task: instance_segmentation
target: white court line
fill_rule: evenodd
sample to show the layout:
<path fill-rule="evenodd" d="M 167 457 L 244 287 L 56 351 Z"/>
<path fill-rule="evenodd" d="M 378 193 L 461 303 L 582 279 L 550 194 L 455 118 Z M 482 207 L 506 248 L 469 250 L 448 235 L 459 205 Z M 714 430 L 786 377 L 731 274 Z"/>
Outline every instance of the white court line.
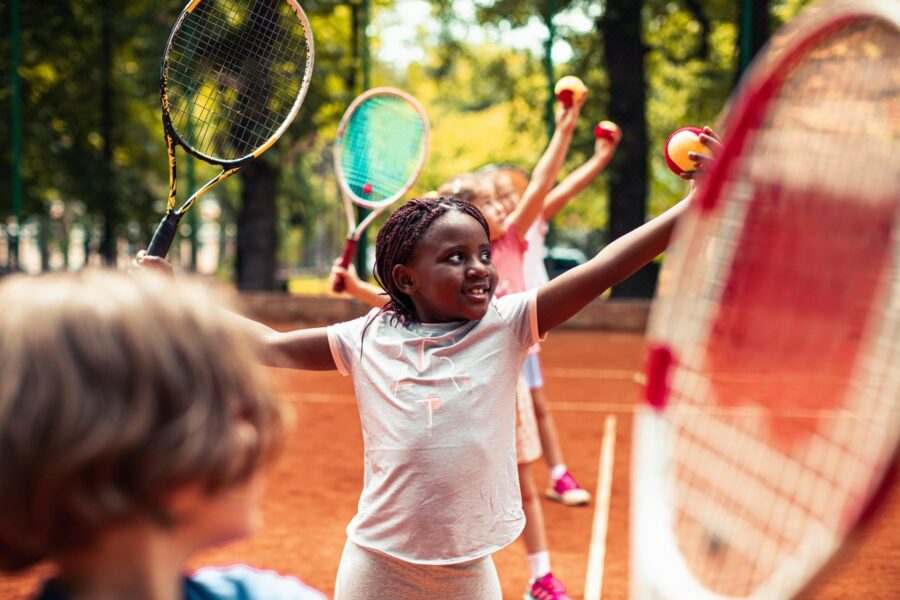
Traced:
<path fill-rule="evenodd" d="M 603 379 L 626 380 L 634 380 L 639 371 L 632 369 L 606 369 L 584 368 L 544 368 L 542 371 L 544 377 L 555 377 L 567 379 Z"/>
<path fill-rule="evenodd" d="M 550 401 L 551 410 L 558 412 L 571 412 L 634 413 L 636 402 L 578 402 Z M 280 396 L 292 402 L 304 404 L 356 405 L 354 394 L 339 394 L 292 392 L 280 393 Z"/>
<path fill-rule="evenodd" d="M 611 492 L 615 445 L 616 427 L 616 418 L 609 414 L 605 420 L 599 460 L 598 481 L 595 496 L 595 507 L 584 592 L 584 600 L 600 600 L 601 595 L 606 546 L 606 540 Z"/>

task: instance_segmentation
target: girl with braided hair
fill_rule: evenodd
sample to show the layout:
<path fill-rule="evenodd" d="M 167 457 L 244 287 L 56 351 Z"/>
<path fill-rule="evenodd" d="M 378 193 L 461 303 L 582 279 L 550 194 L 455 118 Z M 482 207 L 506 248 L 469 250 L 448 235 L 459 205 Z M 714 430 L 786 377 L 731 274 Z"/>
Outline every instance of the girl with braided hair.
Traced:
<path fill-rule="evenodd" d="M 347 528 L 348 538 L 338 571 L 335 600 L 466 598 L 500 600 L 501 590 L 491 555 L 519 537 L 525 523 L 518 483 L 515 438 L 515 392 L 521 366 L 530 347 L 607 289 L 656 257 L 666 246 L 676 219 L 688 205 L 686 201 L 605 247 L 596 257 L 535 290 L 494 298 L 498 277 L 492 261 L 488 224 L 477 207 L 452 197 L 411 201 L 395 211 L 380 230 L 376 242 L 376 275 L 389 298 L 384 307 L 372 309 L 365 317 L 327 327 L 279 332 L 239 316 L 247 331 L 268 350 L 272 365 L 309 370 L 334 370 L 352 376 L 364 439 L 364 482 L 357 512 Z M 137 263 L 165 267 L 165 261 L 139 254 Z"/>

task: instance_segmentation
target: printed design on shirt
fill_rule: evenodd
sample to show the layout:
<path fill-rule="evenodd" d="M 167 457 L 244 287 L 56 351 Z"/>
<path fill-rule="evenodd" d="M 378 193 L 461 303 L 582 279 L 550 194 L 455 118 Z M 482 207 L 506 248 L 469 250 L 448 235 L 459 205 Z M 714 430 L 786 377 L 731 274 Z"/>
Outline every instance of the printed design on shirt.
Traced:
<path fill-rule="evenodd" d="M 455 392 L 475 390 L 468 376 L 457 373 L 456 366 L 452 359 L 446 356 L 437 356 L 428 353 L 428 345 L 448 345 L 446 340 L 423 338 L 418 343 L 415 367 L 419 375 L 424 376 L 425 382 L 404 379 L 396 380 L 392 387 L 393 395 L 399 399 L 401 391 L 408 388 L 422 390 L 415 395 L 422 396 L 412 401 L 421 405 L 425 411 L 425 422 L 428 435 L 431 436 L 434 426 L 434 415 L 443 405 L 448 394 L 441 395 L 441 390 L 449 391 L 451 384 Z M 450 345 L 456 340 L 449 340 Z"/>

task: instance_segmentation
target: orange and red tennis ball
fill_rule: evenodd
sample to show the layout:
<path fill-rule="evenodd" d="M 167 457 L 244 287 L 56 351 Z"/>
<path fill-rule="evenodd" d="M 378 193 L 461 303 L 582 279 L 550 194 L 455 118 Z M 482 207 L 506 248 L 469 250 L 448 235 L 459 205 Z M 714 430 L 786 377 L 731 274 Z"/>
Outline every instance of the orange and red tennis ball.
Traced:
<path fill-rule="evenodd" d="M 580 100 L 586 96 L 588 89 L 586 85 L 577 77 L 569 75 L 559 79 L 555 86 L 554 91 L 555 96 L 564 106 L 568 107 L 572 105 L 575 100 Z"/>
<path fill-rule="evenodd" d="M 710 156 L 710 149 L 700 141 L 699 136 L 703 131 L 699 128 L 687 125 L 672 132 L 665 143 L 664 154 L 667 166 L 676 174 L 691 173 L 698 168 L 697 162 L 689 157 L 689 152 Z"/>
<path fill-rule="evenodd" d="M 595 127 L 594 133 L 596 139 L 604 138 L 607 139 L 615 144 L 619 142 L 621 138 L 621 129 L 612 121 L 605 120 L 599 122 Z"/>

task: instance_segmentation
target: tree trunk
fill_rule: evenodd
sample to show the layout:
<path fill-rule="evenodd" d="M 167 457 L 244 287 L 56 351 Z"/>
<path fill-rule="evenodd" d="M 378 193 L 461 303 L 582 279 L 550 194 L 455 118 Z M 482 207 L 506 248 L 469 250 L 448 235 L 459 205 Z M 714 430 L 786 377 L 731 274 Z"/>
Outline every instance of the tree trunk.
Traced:
<path fill-rule="evenodd" d="M 762 48 L 769 38 L 771 25 L 769 0 L 742 0 L 739 15 L 739 66 L 737 75 L 739 78 L 747 68 L 755 55 Z"/>
<path fill-rule="evenodd" d="M 106 265 L 115 267 L 117 260 L 116 234 L 119 217 L 114 197 L 113 180 L 115 170 L 113 166 L 113 132 L 114 128 L 113 115 L 112 54 L 113 50 L 112 27 L 112 13 L 111 0 L 104 0 L 101 4 L 101 58 L 100 62 L 101 78 L 100 102 L 101 118 L 101 134 L 103 139 L 101 172 L 103 176 L 100 185 L 101 203 L 104 219 L 104 228 L 100 246 L 100 252 Z"/>
<path fill-rule="evenodd" d="M 277 217 L 276 192 L 277 170 L 264 160 L 256 160 L 243 169 L 240 175 L 242 180 L 241 205 L 237 223 L 236 280 L 239 290 L 273 290 L 276 286 Z"/>
<path fill-rule="evenodd" d="M 607 112 L 610 119 L 619 124 L 623 132 L 622 139 L 609 170 L 609 189 L 608 214 L 609 242 L 644 224 L 648 191 L 648 176 L 645 72 L 644 65 L 646 50 L 642 36 L 642 0 L 608 0 L 603 16 L 597 20 L 597 27 L 602 37 L 607 71 L 609 79 L 609 102 Z M 613 297 L 652 297 L 656 279 L 656 265 L 650 264 L 612 289 Z"/>

